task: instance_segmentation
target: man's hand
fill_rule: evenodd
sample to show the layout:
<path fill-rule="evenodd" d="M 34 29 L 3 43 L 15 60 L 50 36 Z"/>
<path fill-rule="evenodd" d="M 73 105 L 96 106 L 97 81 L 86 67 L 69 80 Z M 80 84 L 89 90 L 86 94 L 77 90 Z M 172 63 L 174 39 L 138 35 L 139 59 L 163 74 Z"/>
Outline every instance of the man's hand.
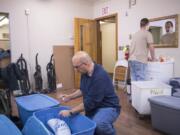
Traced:
<path fill-rule="evenodd" d="M 153 62 L 158 61 L 156 58 L 152 59 L 154 58 L 148 57 L 148 61 Z"/>
<path fill-rule="evenodd" d="M 63 102 L 69 102 L 71 99 L 69 95 L 63 94 L 59 96 L 60 101 Z"/>
<path fill-rule="evenodd" d="M 150 57 L 148 57 L 148 61 L 152 61 L 151 62 L 154 60 Z"/>
<path fill-rule="evenodd" d="M 60 115 L 64 117 L 67 117 L 72 115 L 77 114 L 83 111 L 84 111 L 84 104 L 82 103 L 76 106 L 70 110 L 63 110 L 59 112 L 59 116 Z"/>
<path fill-rule="evenodd" d="M 67 95 L 66 94 L 62 94 L 58 97 L 57 97 L 60 101 L 61 102 L 67 102 L 71 100 L 75 99 L 82 96 L 82 92 L 79 90 L 77 90 L 71 94 Z"/>
<path fill-rule="evenodd" d="M 59 116 L 60 115 L 64 117 L 68 117 L 71 116 L 72 112 L 71 114 L 71 110 L 63 110 L 59 112 Z"/>

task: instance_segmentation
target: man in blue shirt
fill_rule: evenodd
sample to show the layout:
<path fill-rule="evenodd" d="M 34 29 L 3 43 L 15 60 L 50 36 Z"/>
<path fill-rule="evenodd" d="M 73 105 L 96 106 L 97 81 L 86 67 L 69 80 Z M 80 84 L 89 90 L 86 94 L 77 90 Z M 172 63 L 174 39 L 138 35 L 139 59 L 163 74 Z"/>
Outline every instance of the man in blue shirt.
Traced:
<path fill-rule="evenodd" d="M 95 135 L 116 135 L 114 127 L 113 129 L 113 124 L 116 120 L 118 117 L 120 113 L 120 109 L 119 100 L 114 90 L 113 86 L 112 81 L 106 71 L 99 65 L 94 63 L 91 58 L 86 52 L 82 51 L 78 52 L 73 56 L 72 61 L 74 67 L 77 71 L 81 73 L 81 80 L 80 89 L 73 93 L 68 95 L 61 95 L 60 100 L 61 98 L 61 101 L 67 102 L 78 97 L 83 96 L 83 103 L 75 107 L 70 110 L 64 110 L 60 111 L 60 115 L 67 117 L 73 114 L 80 112 L 85 111 L 86 116 L 87 116 L 94 121 L 95 121 L 97 126 L 95 131 Z"/>

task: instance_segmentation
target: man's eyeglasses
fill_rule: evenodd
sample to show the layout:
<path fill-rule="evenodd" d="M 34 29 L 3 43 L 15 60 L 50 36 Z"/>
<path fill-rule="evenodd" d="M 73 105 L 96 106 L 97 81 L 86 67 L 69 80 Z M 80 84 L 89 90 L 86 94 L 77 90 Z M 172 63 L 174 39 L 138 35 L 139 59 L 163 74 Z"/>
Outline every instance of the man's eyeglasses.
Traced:
<path fill-rule="evenodd" d="M 81 64 L 74 66 L 73 67 L 77 69 L 83 65 L 85 63 L 81 63 Z"/>

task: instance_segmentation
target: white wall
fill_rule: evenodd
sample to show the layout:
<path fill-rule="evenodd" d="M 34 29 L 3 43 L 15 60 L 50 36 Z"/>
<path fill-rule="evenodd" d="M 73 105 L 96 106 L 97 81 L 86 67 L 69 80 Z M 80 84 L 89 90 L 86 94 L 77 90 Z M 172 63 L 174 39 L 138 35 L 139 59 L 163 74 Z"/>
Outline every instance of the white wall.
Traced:
<path fill-rule="evenodd" d="M 91 3 L 86 0 L 0 0 L 0 12 L 5 12 L 9 13 L 10 21 L 10 34 L 12 54 L 12 60 L 15 62 L 22 52 L 31 66 L 31 71 L 34 72 L 35 54 L 39 51 L 39 62 L 42 67 L 43 71 L 43 77 L 46 77 L 45 66 L 50 58 L 52 51 L 52 46 L 61 44 L 64 45 L 73 45 L 73 41 L 69 38 L 73 36 L 73 17 L 92 18 L 96 18 L 101 16 L 102 8 L 108 6 L 109 8 L 109 14 L 118 13 L 118 40 L 119 46 L 129 44 L 129 34 L 136 32 L 139 28 L 139 23 L 140 19 L 144 17 L 153 18 L 175 14 L 180 14 L 180 0 L 138 0 L 136 5 L 130 9 L 128 7 L 128 0 L 100 0 L 99 2 L 95 2 L 94 9 Z M 178 59 L 180 56 L 180 49 L 174 48 L 168 48 L 166 49 L 156 49 L 157 54 L 167 55 L 175 57 L 176 61 L 175 66 L 175 72 L 177 76 L 180 76 L 180 62 Z M 25 9 L 30 9 L 30 14 L 27 19 L 27 17 L 24 12 Z M 119 58 L 121 58 L 121 54 L 119 51 Z M 126 17 L 126 11 L 129 14 Z"/>
<path fill-rule="evenodd" d="M 43 78 L 46 78 L 46 72 L 45 67 L 47 63 L 48 63 L 50 59 L 50 55 L 52 54 L 52 45 L 73 45 L 73 41 L 72 39 L 74 31 L 74 22 L 73 24 L 74 17 L 92 18 L 92 11 L 93 5 L 87 1 L 83 0 L 0 0 L 0 12 L 5 12 L 9 13 L 10 23 L 10 36 L 11 40 L 12 58 L 15 62 L 22 52 L 23 53 L 28 62 L 31 68 L 30 71 L 34 74 L 35 62 L 35 55 L 38 51 L 39 55 L 39 63 L 42 67 L 43 71 Z M 25 14 L 25 9 L 30 9 L 30 15 L 27 17 Z"/>
<path fill-rule="evenodd" d="M 110 1 L 102 2 L 96 2 L 94 5 L 94 18 L 101 17 L 102 15 L 102 8 L 107 7 L 109 7 L 109 14 L 118 13 L 118 40 L 119 46 L 124 46 L 122 45 L 130 44 L 129 35 L 134 33 L 139 29 L 139 25 L 140 19 L 144 18 L 145 17 L 150 18 L 154 18 L 171 15 L 176 14 L 180 14 L 180 1 L 178 0 L 137 0 L 137 4 L 129 10 L 128 0 L 108 0 Z M 171 56 L 175 58 L 175 74 L 176 76 L 180 76 L 180 59 L 179 61 L 180 55 L 180 47 L 178 48 L 157 49 L 156 50 L 156 55 L 164 55 Z M 120 50 L 119 53 L 119 59 L 122 58 L 122 54 Z M 179 41 L 179 47 L 180 45 L 180 39 Z M 179 24 L 179 29 L 180 27 L 180 22 Z M 180 33 L 179 35 L 179 40 L 180 38 Z M 128 16 L 125 15 L 129 14 L 128 15 Z"/>
<path fill-rule="evenodd" d="M 112 73 L 113 73 L 114 68 L 116 60 L 116 44 L 115 37 L 116 31 L 115 27 L 116 29 L 115 23 L 103 23 L 105 24 L 101 24 L 101 28 L 102 42 L 102 64 L 104 68 L 105 68 L 107 72 Z"/>

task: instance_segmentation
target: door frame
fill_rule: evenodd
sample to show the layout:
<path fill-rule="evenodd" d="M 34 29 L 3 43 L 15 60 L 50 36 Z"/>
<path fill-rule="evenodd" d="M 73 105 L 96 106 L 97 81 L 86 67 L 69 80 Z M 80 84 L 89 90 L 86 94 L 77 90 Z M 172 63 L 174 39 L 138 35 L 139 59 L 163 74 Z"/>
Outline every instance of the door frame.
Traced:
<path fill-rule="evenodd" d="M 102 50 L 101 41 L 100 43 L 101 39 L 100 24 L 99 22 L 104 20 L 107 19 L 114 17 L 115 18 L 116 30 L 116 38 L 115 36 L 116 40 L 115 39 L 116 43 L 116 48 L 115 46 L 116 50 L 116 62 L 118 59 L 118 13 L 113 13 L 115 14 L 111 14 L 106 16 L 95 18 L 97 25 L 97 62 L 98 64 L 102 64 Z M 100 49 L 101 47 L 101 50 L 98 49 Z"/>
<path fill-rule="evenodd" d="M 95 61 L 97 64 L 97 35 L 96 20 L 92 19 L 80 18 L 75 17 L 77 18 L 74 18 L 74 53 L 76 53 L 78 51 L 87 51 L 91 57 L 93 61 Z M 79 88 L 80 84 L 80 72 L 79 74 L 76 70 L 75 72 L 75 87 L 78 88 Z M 82 28 L 84 27 L 85 29 Z"/>

